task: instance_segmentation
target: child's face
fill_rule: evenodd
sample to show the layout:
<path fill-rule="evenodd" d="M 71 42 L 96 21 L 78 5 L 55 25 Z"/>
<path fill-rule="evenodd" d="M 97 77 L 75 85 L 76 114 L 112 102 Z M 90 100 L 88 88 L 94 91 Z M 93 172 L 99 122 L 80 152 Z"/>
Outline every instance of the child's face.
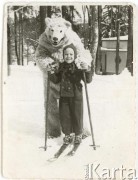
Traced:
<path fill-rule="evenodd" d="M 68 63 L 72 63 L 74 60 L 74 50 L 71 48 L 67 48 L 64 52 L 64 61 Z"/>

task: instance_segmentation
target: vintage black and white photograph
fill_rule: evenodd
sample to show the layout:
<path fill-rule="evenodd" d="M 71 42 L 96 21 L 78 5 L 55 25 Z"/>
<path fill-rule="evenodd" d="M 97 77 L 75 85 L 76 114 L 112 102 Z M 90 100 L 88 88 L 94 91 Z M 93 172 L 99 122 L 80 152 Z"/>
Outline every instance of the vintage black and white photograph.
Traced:
<path fill-rule="evenodd" d="M 135 144 L 136 139 L 135 130 L 136 112 L 135 101 L 135 75 L 134 42 L 135 38 L 134 29 L 134 5 L 127 3 L 118 4 L 116 3 L 93 4 L 95 3 L 37 3 L 23 3 L 11 3 L 5 4 L 4 11 L 4 15 L 2 69 L 2 169 L 3 177 L 14 179 L 72 179 L 76 180 L 81 179 L 89 180 L 98 179 L 113 179 L 122 180 L 133 179 L 137 177 L 135 166 L 136 151 Z"/>

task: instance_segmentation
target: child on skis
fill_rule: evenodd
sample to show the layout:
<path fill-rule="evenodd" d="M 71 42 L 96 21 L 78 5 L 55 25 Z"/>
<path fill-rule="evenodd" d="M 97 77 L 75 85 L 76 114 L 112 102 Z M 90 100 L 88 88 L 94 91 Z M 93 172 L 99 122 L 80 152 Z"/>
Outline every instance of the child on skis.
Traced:
<path fill-rule="evenodd" d="M 70 135 L 73 133 L 75 134 L 74 144 L 80 144 L 82 140 L 83 120 L 83 96 L 81 80 L 83 80 L 83 73 L 85 70 L 86 80 L 89 84 L 92 80 L 92 72 L 90 67 L 85 62 L 81 62 L 80 64 L 76 63 L 77 54 L 75 46 L 71 44 L 63 48 L 63 56 L 64 62 L 60 64 L 58 70 L 54 72 L 54 73 L 50 75 L 50 79 L 55 83 L 60 83 L 60 92 L 59 107 L 60 123 L 61 121 L 62 132 L 66 135 L 63 139 L 63 144 L 67 145 L 73 141 L 73 136 Z"/>

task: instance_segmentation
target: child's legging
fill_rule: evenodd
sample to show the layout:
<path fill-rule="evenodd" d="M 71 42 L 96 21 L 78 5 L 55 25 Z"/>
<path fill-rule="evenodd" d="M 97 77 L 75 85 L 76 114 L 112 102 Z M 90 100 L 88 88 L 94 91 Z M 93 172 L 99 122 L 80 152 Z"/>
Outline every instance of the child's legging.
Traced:
<path fill-rule="evenodd" d="M 79 135 L 82 134 L 83 124 L 83 99 L 82 94 L 80 98 L 79 96 L 79 99 L 77 99 L 74 97 L 61 97 L 59 101 L 59 109 L 60 119 L 62 130 L 62 131 L 65 135 L 69 135 L 71 133 L 75 133 L 75 135 Z"/>

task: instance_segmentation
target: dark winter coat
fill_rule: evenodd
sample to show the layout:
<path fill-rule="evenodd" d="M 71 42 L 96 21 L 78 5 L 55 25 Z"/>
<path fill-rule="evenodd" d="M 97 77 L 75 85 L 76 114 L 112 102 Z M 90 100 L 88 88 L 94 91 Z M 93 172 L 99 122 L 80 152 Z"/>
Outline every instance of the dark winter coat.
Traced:
<path fill-rule="evenodd" d="M 78 96 L 78 94 L 82 91 L 82 87 L 81 80 L 83 80 L 83 74 L 82 70 L 78 70 L 74 62 L 69 64 L 65 62 L 63 62 L 62 64 L 61 62 L 58 72 L 55 73 L 50 75 L 50 77 L 51 81 L 55 83 L 59 83 L 60 81 L 60 96 L 63 97 L 71 97 Z M 86 78 L 86 82 L 89 83 L 92 81 L 92 71 L 87 71 L 86 73 L 85 71 Z"/>

